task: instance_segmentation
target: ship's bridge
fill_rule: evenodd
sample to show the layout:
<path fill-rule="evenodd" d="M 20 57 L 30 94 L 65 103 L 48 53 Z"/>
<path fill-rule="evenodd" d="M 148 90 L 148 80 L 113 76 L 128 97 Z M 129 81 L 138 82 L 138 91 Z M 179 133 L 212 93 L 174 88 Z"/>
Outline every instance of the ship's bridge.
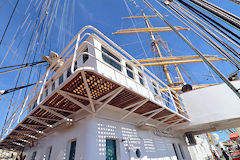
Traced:
<path fill-rule="evenodd" d="M 90 26 L 85 26 L 74 38 L 60 55 L 64 63 L 61 67 L 57 69 L 57 65 L 53 64 L 49 67 L 46 73 L 41 79 L 42 83 L 38 83 L 33 89 L 22 104 L 22 109 L 17 110 L 15 115 L 22 115 L 22 117 L 14 120 L 12 115 L 6 125 L 3 134 L 5 135 L 0 144 L 0 148 L 9 148 L 20 149 L 27 145 L 31 145 L 40 138 L 53 131 L 54 128 L 60 125 L 69 125 L 80 119 L 90 116 L 94 116 L 107 119 L 136 125 L 137 126 L 150 126 L 165 130 L 173 129 L 177 126 L 186 124 L 189 120 L 179 96 L 165 84 L 128 54 L 113 42 L 96 29 Z M 168 92 L 160 92 L 160 88 L 168 88 Z M 140 67 L 132 63 L 134 60 Z M 85 32 L 88 29 L 90 33 Z"/>

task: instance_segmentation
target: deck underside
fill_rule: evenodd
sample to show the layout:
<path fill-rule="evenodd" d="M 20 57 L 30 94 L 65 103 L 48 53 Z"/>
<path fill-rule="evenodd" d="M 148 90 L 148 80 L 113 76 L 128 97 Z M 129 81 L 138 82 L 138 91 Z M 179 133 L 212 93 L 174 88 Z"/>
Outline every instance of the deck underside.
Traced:
<path fill-rule="evenodd" d="M 44 136 L 48 131 L 62 123 L 71 123 L 71 117 L 84 110 L 90 114 L 97 113 L 105 107 L 106 105 L 114 107 L 127 111 L 127 114 L 122 117 L 120 121 L 134 113 L 146 117 L 146 121 L 149 119 L 157 120 L 158 124 L 162 124 L 170 126 L 182 124 L 189 121 L 188 119 L 181 115 L 172 111 L 166 107 L 161 106 L 138 94 L 100 75 L 90 71 L 77 71 L 77 74 L 72 75 L 71 79 L 62 84 L 62 86 L 49 96 L 37 107 L 20 123 L 8 134 L 6 138 L 1 141 L 0 148 L 14 149 L 18 150 L 27 145 L 33 145 L 38 138 Z"/>

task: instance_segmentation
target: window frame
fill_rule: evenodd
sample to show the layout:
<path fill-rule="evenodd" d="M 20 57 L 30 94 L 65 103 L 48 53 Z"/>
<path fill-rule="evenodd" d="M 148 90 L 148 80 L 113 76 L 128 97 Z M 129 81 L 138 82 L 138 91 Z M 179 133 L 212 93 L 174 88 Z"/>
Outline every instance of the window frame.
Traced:
<path fill-rule="evenodd" d="M 115 160 L 117 160 L 121 159 L 120 156 L 120 148 L 119 139 L 113 138 L 106 138 L 106 144 L 105 142 L 106 146 L 106 149 L 105 147 L 106 153 L 105 151 L 106 160 L 107 160 L 107 140 L 110 140 L 115 141 L 115 150 L 114 148 L 115 152 L 116 158 Z"/>
<path fill-rule="evenodd" d="M 68 142 L 68 155 L 67 160 L 74 160 L 76 159 L 76 155 L 77 145 L 77 139 L 73 139 L 69 141 Z M 72 143 L 75 142 L 75 148 L 74 153 L 74 157 L 73 158 L 75 159 L 73 159 L 70 157 L 71 155 Z M 72 159 L 70 159 L 70 158 L 71 158 Z"/>
<path fill-rule="evenodd" d="M 52 88 L 51 87 L 52 92 L 55 90 L 55 80 L 52 84 L 52 87 L 51 85 Z"/>
<path fill-rule="evenodd" d="M 49 96 L 48 95 L 48 88 L 46 88 L 45 93 L 45 97 Z"/>
<path fill-rule="evenodd" d="M 155 82 L 152 82 L 153 87 L 154 91 L 154 94 L 159 95 L 157 88 L 157 86 Z"/>
<path fill-rule="evenodd" d="M 31 160 L 36 160 L 37 151 L 35 151 L 32 153 Z"/>
<path fill-rule="evenodd" d="M 52 151 L 52 146 L 49 146 L 47 149 L 46 156 L 46 160 L 50 160 Z"/>
<path fill-rule="evenodd" d="M 143 74 L 138 71 L 139 81 L 141 85 L 145 86 Z"/>
<path fill-rule="evenodd" d="M 172 143 L 172 146 L 177 159 L 178 160 L 180 160 L 180 157 L 177 149 L 177 145 L 174 143 Z"/>
<path fill-rule="evenodd" d="M 71 67 L 67 69 L 67 78 L 71 76 L 72 72 L 71 71 Z"/>
<path fill-rule="evenodd" d="M 87 54 L 83 54 L 82 58 L 83 62 L 83 64 L 89 59 L 89 55 Z"/>
<path fill-rule="evenodd" d="M 133 79 L 134 79 L 134 71 L 132 66 L 127 63 L 126 64 L 126 70 L 128 77 L 129 77 Z"/>
<path fill-rule="evenodd" d="M 63 83 L 64 80 L 63 73 L 59 78 L 58 80 L 60 81 L 58 81 L 59 83 L 58 82 L 59 86 Z"/>
<path fill-rule="evenodd" d="M 122 71 L 121 60 L 121 59 L 116 56 L 112 53 L 102 46 L 101 45 L 102 57 L 103 61 L 114 67 L 116 69 L 120 71 Z"/>
<path fill-rule="evenodd" d="M 185 153 L 183 149 L 181 144 L 179 143 L 178 142 L 178 147 L 181 154 L 182 159 L 186 159 Z"/>

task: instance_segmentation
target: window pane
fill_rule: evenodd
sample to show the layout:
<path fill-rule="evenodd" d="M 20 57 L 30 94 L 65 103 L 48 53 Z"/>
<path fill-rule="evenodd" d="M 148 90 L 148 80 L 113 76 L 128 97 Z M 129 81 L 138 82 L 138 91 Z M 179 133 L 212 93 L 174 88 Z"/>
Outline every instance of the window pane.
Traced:
<path fill-rule="evenodd" d="M 35 101 L 33 105 L 32 110 L 37 106 L 37 101 Z"/>
<path fill-rule="evenodd" d="M 117 160 L 116 151 L 116 140 L 114 140 L 106 139 L 106 160 Z"/>
<path fill-rule="evenodd" d="M 56 90 L 55 89 L 55 82 L 53 82 L 52 87 L 52 91 Z"/>
<path fill-rule="evenodd" d="M 158 94 L 157 87 L 155 83 L 151 83 L 153 84 L 153 87 L 155 94 Z"/>
<path fill-rule="evenodd" d="M 182 146 L 183 145 L 179 144 L 178 143 L 179 149 L 181 153 L 182 158 L 185 159 L 185 155 L 183 149 L 182 150 Z"/>
<path fill-rule="evenodd" d="M 47 98 L 48 94 L 48 89 L 46 89 L 45 95 Z"/>
<path fill-rule="evenodd" d="M 144 86 L 143 75 L 139 72 L 138 71 L 139 78 L 139 82 Z"/>
<path fill-rule="evenodd" d="M 90 55 L 84 54 L 83 57 L 83 63 L 84 63 L 88 60 L 89 56 Z"/>
<path fill-rule="evenodd" d="M 68 68 L 67 73 L 67 79 L 71 74 L 71 68 Z"/>
<path fill-rule="evenodd" d="M 59 86 L 63 81 L 63 76 L 62 74 L 59 78 Z"/>
<path fill-rule="evenodd" d="M 179 156 L 178 155 L 176 145 L 173 143 L 172 145 L 176 156 L 177 158 L 177 160 L 179 160 Z"/>
<path fill-rule="evenodd" d="M 38 152 L 34 151 L 36 152 L 33 152 L 31 160 L 36 160 L 36 153 Z"/>
<path fill-rule="evenodd" d="M 76 141 L 72 141 L 71 144 L 70 149 L 69 160 L 74 160 L 75 158 L 76 145 Z"/>
<path fill-rule="evenodd" d="M 104 61 L 111 65 L 115 68 L 119 70 L 120 72 L 121 70 L 121 65 L 115 61 L 121 62 L 120 61 L 120 59 L 119 59 L 114 55 L 108 51 L 104 48 L 102 46 L 102 51 L 105 53 L 102 53 L 102 57 Z M 113 58 L 113 59 L 110 58 L 106 55 L 108 55 Z M 112 60 L 115 59 L 117 61 Z"/>
<path fill-rule="evenodd" d="M 126 64 L 127 75 L 131 78 L 134 79 L 132 70 L 134 69 L 130 66 L 131 65 Z"/>
<path fill-rule="evenodd" d="M 49 147 L 47 152 L 46 159 L 46 160 L 50 160 L 52 150 L 52 146 L 50 147 Z"/>
<path fill-rule="evenodd" d="M 74 72 L 77 68 L 77 60 L 74 64 Z"/>

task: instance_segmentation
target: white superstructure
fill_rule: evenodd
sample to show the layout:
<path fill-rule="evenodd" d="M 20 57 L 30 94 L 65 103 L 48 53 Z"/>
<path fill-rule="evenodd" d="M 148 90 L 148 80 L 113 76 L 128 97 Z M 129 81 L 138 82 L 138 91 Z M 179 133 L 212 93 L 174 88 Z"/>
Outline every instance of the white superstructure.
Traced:
<path fill-rule="evenodd" d="M 26 117 L 20 117 L 16 120 L 8 120 L 8 127 L 3 134 L 7 134 L 0 144 L 1 148 L 11 148 L 19 150 L 24 149 L 24 153 L 28 159 L 54 159 L 58 160 L 65 159 L 78 159 L 91 160 L 96 159 L 101 160 L 140 159 L 163 160 L 182 159 L 191 159 L 184 140 L 183 135 L 179 135 L 175 127 L 186 125 L 190 121 L 183 107 L 180 97 L 172 90 L 144 67 L 142 66 L 138 67 L 132 63 L 135 61 L 128 53 L 123 50 L 97 30 L 90 26 L 85 26 L 60 55 L 61 59 L 65 62 L 60 68 L 56 70 L 56 64 L 52 64 L 42 79 L 43 83 L 37 85 L 23 103 L 23 110 L 19 110 L 18 114 L 23 115 L 27 112 Z M 169 88 L 169 92 L 159 92 L 159 88 Z M 96 33 L 86 33 L 85 29 L 92 29 Z M 8 132 L 10 128 L 14 129 Z"/>

